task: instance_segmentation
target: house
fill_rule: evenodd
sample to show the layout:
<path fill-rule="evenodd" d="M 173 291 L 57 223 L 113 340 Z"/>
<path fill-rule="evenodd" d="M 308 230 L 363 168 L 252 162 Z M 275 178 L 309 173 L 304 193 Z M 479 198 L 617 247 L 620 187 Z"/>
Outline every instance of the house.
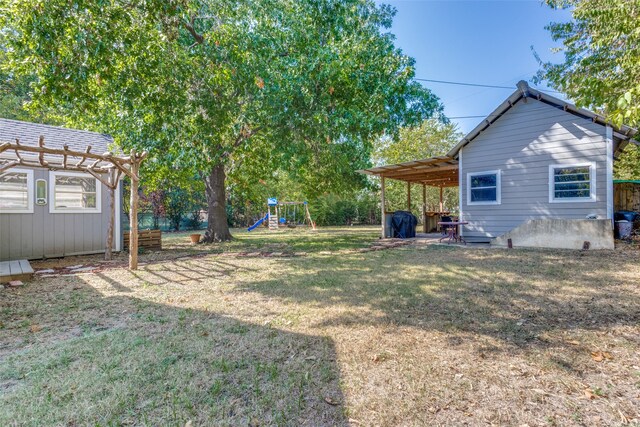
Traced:
<path fill-rule="evenodd" d="M 612 248 L 614 207 L 613 163 L 628 143 L 639 144 L 634 139 L 638 130 L 625 126 L 616 127 L 598 114 L 582 109 L 530 87 L 521 80 L 514 92 L 445 156 L 368 169 L 361 172 L 382 177 L 383 189 L 385 178 L 406 181 L 408 186 L 418 184 L 442 187 L 458 186 L 459 190 L 459 220 L 466 223 L 460 233 L 468 241 L 505 244 L 508 237 L 522 246 L 579 247 L 588 240 L 593 248 Z"/>
<path fill-rule="evenodd" d="M 20 159 L 31 165 L 37 162 L 39 154 L 19 152 L 9 149 L 0 153 L 0 261 L 22 259 L 36 259 L 105 252 L 105 242 L 110 220 L 110 197 L 106 186 L 92 174 L 49 167 L 18 166 L 2 168 L 12 161 L 17 163 Z M 113 140 L 109 135 L 54 126 L 4 119 L 0 119 L 0 144 L 18 140 L 22 145 L 35 147 L 39 145 L 41 136 L 49 148 L 83 152 L 102 153 L 108 152 Z M 118 252 L 122 247 L 122 184 L 120 180 L 115 192 L 114 249 Z M 46 165 L 46 161 L 40 160 L 41 164 Z"/>

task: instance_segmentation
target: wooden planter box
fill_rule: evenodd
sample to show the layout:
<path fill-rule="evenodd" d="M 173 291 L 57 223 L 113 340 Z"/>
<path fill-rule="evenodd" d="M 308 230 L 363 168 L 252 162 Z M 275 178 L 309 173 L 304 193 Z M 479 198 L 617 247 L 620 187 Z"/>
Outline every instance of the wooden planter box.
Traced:
<path fill-rule="evenodd" d="M 161 230 L 138 230 L 138 247 L 146 249 L 162 249 L 162 235 Z M 124 249 L 128 251 L 129 245 L 129 234 L 127 231 L 124 235 Z"/>

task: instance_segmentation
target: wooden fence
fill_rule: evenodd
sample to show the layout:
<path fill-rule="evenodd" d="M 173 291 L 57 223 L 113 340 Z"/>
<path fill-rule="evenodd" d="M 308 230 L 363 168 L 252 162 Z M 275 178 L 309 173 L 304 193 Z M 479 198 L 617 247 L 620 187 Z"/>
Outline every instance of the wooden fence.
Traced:
<path fill-rule="evenodd" d="M 162 249 L 162 234 L 161 230 L 138 230 L 138 244 L 139 248 L 150 249 Z M 129 239 L 130 237 L 128 232 L 125 232 L 124 237 L 124 247 L 127 251 L 129 247 Z"/>
<path fill-rule="evenodd" d="M 640 184 L 632 183 L 614 183 L 614 211 L 631 211 L 640 212 Z"/>

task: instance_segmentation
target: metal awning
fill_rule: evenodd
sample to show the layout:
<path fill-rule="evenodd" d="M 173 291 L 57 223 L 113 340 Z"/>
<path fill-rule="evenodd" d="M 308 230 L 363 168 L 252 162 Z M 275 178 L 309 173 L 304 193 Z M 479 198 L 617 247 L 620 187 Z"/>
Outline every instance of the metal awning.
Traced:
<path fill-rule="evenodd" d="M 458 160 L 445 156 L 439 156 L 431 158 L 377 167 L 358 171 L 360 173 L 413 183 L 418 183 L 438 187 L 449 187 L 458 186 Z"/>

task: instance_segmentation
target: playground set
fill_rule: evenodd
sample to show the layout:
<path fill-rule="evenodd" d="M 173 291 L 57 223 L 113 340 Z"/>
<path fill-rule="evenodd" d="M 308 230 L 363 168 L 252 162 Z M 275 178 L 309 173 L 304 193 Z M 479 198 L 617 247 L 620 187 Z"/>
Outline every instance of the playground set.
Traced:
<path fill-rule="evenodd" d="M 264 217 L 260 219 L 254 224 L 247 228 L 249 232 L 260 226 L 267 220 L 269 231 L 276 231 L 283 227 L 292 228 L 308 226 L 315 230 L 316 228 L 315 222 L 312 221 L 309 211 L 307 201 L 301 202 L 291 201 L 293 202 L 278 201 L 277 198 L 268 198 L 267 203 L 267 212 Z M 297 213 L 300 208 L 300 214 Z"/>

